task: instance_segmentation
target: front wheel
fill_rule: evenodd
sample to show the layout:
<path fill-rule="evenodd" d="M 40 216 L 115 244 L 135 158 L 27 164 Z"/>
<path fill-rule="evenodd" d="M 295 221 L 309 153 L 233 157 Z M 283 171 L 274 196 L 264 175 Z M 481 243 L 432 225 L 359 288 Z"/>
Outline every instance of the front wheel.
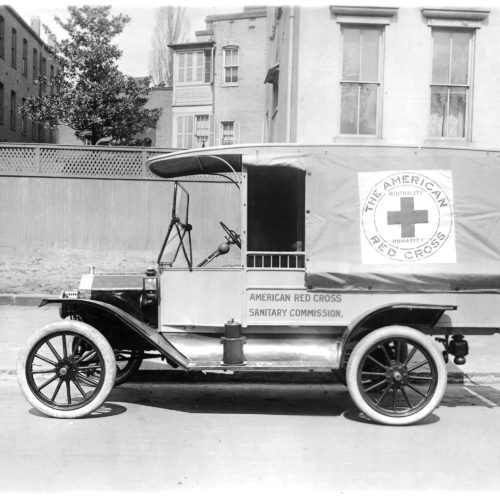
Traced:
<path fill-rule="evenodd" d="M 394 425 L 406 425 L 416 423 L 430 414 L 439 404 L 445 393 L 447 381 L 446 369 L 444 361 L 431 339 L 415 329 L 403 326 L 389 326 L 378 329 L 364 337 L 355 347 L 349 359 L 346 375 L 348 389 L 352 398 L 360 410 L 367 416 L 378 423 Z"/>
<path fill-rule="evenodd" d="M 38 330 L 28 341 L 24 349 L 20 352 L 17 369 L 18 381 L 22 392 L 32 407 L 49 416 L 60 418 L 76 418 L 88 415 L 103 404 L 113 387 L 116 373 L 116 364 L 114 352 L 104 336 L 91 326 L 78 321 L 62 320 L 48 325 Z M 79 348 L 82 343 L 89 347 L 82 353 Z"/>

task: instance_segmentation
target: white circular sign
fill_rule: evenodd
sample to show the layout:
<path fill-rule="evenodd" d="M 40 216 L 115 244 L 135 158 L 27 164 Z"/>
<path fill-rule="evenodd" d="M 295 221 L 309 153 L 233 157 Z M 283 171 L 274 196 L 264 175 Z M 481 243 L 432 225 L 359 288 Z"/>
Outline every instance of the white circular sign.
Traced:
<path fill-rule="evenodd" d="M 426 259 L 433 255 L 441 249 L 450 235 L 452 228 L 452 204 L 444 188 L 433 178 L 420 172 L 395 172 L 384 177 L 374 184 L 362 202 L 361 215 L 362 230 L 369 244 L 380 254 L 389 259 L 408 262 Z"/>

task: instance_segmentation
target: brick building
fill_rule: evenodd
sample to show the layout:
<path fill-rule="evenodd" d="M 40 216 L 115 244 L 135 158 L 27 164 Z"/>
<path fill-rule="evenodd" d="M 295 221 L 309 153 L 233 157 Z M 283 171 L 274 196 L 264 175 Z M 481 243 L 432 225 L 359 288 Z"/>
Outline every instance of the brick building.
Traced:
<path fill-rule="evenodd" d="M 209 16 L 206 19 L 206 29 L 196 32 L 196 42 L 171 45 L 174 52 L 174 73 L 172 111 L 172 142 L 158 145 L 185 148 L 242 143 L 262 142 L 264 135 L 264 101 L 265 51 L 266 47 L 267 9 L 259 7 L 247 7 L 240 13 Z"/>
<path fill-rule="evenodd" d="M 56 142 L 56 132 L 45 124 L 33 122 L 27 118 L 23 118 L 17 109 L 29 95 L 41 95 L 56 91 L 48 84 L 35 84 L 33 80 L 40 74 L 49 77 L 55 74 L 57 67 L 51 55 L 50 48 L 41 40 L 39 31 L 40 27 L 35 23 L 33 27 L 27 24 L 11 6 L 0 6 L 0 141 L 31 143 L 29 142 Z"/>
<path fill-rule="evenodd" d="M 498 42 L 500 38 L 500 9 L 403 7 L 397 8 L 341 6 L 337 5 L 311 8 L 283 7 L 269 9 L 266 109 L 267 141 L 276 142 L 444 145 L 448 146 L 500 148 L 498 129 L 500 110 L 500 75 L 493 70 L 500 65 Z"/>

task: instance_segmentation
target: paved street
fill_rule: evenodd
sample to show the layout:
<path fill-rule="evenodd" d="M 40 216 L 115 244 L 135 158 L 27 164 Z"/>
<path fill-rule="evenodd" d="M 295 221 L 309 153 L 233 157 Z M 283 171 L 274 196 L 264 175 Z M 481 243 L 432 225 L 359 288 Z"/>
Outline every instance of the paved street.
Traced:
<path fill-rule="evenodd" d="M 449 384 L 445 398 L 435 413 L 417 426 L 401 428 L 380 426 L 367 422 L 358 414 L 345 388 L 339 384 L 314 384 L 234 383 L 188 381 L 172 382 L 165 372 L 151 380 L 139 374 L 138 381 L 114 389 L 106 405 L 90 418 L 69 421 L 46 418 L 30 407 L 20 394 L 12 371 L 4 369 L 0 377 L 2 408 L 0 415 L 0 491 L 54 492 L 99 490 L 111 492 L 168 490 L 178 495 L 248 494 L 254 490 L 293 494 L 313 492 L 318 496 L 326 496 L 335 491 L 366 490 L 443 490 L 452 491 L 500 489 L 500 456 L 497 440 L 500 430 L 500 384 L 469 385 Z M 38 309 L 0 306 L 2 329 L 0 367 L 9 365 L 16 354 L 19 338 L 35 327 L 57 318 L 57 308 Z"/>

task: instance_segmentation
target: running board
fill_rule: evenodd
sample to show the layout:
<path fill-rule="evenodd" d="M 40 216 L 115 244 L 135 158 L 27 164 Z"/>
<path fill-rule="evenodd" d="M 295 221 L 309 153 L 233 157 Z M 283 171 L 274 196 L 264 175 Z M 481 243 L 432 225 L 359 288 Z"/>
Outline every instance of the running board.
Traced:
<path fill-rule="evenodd" d="M 339 337 L 292 338 L 283 336 L 278 336 L 271 338 L 252 337 L 247 339 L 244 348 L 245 364 L 226 364 L 222 363 L 223 355 L 223 346 L 219 337 L 180 333 L 162 333 L 165 340 L 188 359 L 187 370 L 193 370 L 268 371 L 324 371 L 338 368 Z"/>

